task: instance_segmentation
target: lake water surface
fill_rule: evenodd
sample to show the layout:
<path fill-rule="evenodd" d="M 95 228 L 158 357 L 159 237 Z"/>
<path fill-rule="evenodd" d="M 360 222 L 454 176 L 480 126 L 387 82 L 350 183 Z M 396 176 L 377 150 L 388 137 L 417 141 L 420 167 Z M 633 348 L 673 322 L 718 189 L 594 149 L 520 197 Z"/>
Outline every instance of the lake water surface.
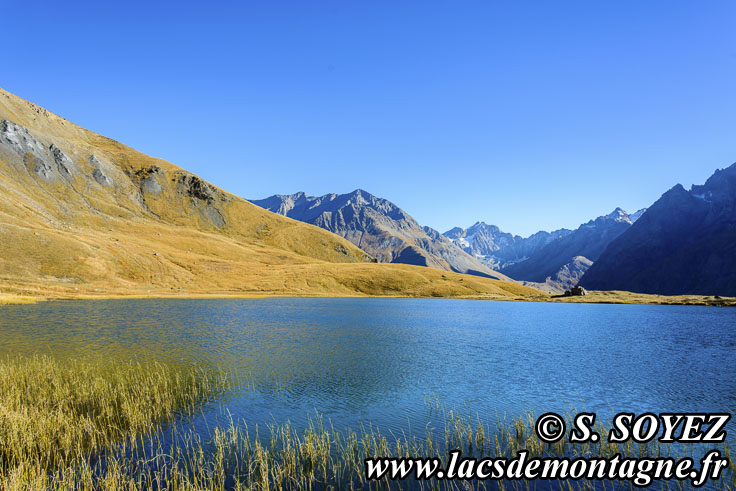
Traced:
<path fill-rule="evenodd" d="M 245 382 L 204 414 L 209 423 L 223 419 L 224 410 L 251 425 L 290 421 L 299 427 L 318 412 L 337 427 L 357 429 L 361 423 L 372 423 L 384 430 L 424 430 L 427 400 L 439 400 L 444 407 L 470 412 L 489 421 L 517 416 L 526 412 L 588 410 L 608 415 L 612 412 L 732 412 L 736 405 L 736 309 L 702 307 L 532 303 L 422 299 L 360 299 L 278 298 L 270 299 L 212 299 L 71 301 L 0 307 L 0 355 L 43 353 L 61 356 L 143 357 L 172 362 L 199 361 L 239 372 Z"/>

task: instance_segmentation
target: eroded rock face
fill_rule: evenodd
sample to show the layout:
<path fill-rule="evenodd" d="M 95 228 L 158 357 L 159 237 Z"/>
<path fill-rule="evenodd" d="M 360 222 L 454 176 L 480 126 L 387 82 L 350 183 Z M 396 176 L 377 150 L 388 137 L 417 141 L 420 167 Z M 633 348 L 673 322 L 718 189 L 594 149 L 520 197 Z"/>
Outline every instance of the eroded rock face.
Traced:
<path fill-rule="evenodd" d="M 179 173 L 174 179 L 177 186 L 177 191 L 183 195 L 194 199 L 194 205 L 198 210 L 203 220 L 219 228 L 226 224 L 225 220 L 218 206 L 222 203 L 227 201 L 227 197 L 213 186 L 193 174 L 183 173 Z"/>
<path fill-rule="evenodd" d="M 90 155 L 88 162 L 95 167 L 92 173 L 92 176 L 97 183 L 103 186 L 112 187 L 114 184 L 113 180 L 111 179 L 105 171 L 109 166 L 109 164 L 104 163 L 100 160 L 94 155 Z"/>
<path fill-rule="evenodd" d="M 71 177 L 71 169 L 76 168 L 72 160 L 67 156 L 55 145 L 50 145 L 48 149 L 25 128 L 11 121 L 4 120 L 0 122 L 0 146 L 20 156 L 28 172 L 33 176 L 38 177 L 47 182 L 55 182 L 58 176 Z"/>
<path fill-rule="evenodd" d="M 52 167 L 42 158 L 27 153 L 24 157 L 24 161 L 27 167 L 32 173 L 48 182 L 55 181 L 55 176 Z"/>
<path fill-rule="evenodd" d="M 138 181 L 139 187 L 142 193 L 156 196 L 160 195 L 163 191 L 160 180 L 164 179 L 165 175 L 164 171 L 159 166 L 152 166 L 147 168 L 137 170 L 134 174 L 128 173 L 128 176 L 132 179 Z"/>
<path fill-rule="evenodd" d="M 174 172 L 172 182 L 168 182 L 166 171 L 155 164 L 133 170 L 127 162 L 123 168 L 117 165 L 111 156 L 103 151 L 99 153 L 87 154 L 87 161 L 77 163 L 56 144 L 45 140 L 42 135 L 36 136 L 26 128 L 12 121 L 0 119 L 0 157 L 24 177 L 28 176 L 44 187 L 48 184 L 50 190 L 65 193 L 64 186 L 72 194 L 80 197 L 81 205 L 98 215 L 101 211 L 84 198 L 85 185 L 92 185 L 96 192 L 103 191 L 111 203 L 127 211 L 135 209 L 130 205 L 137 205 L 147 215 L 160 218 L 160 210 L 152 205 L 153 201 L 163 198 L 171 205 L 184 207 L 181 211 L 187 216 L 198 215 L 203 224 L 220 228 L 226 225 L 226 212 L 222 205 L 232 200 L 228 195 L 195 175 L 185 172 Z M 346 249 L 345 254 L 351 255 Z"/>
<path fill-rule="evenodd" d="M 4 120 L 0 120 L 0 143 L 3 143 L 20 155 L 23 156 L 30 153 L 42 159 L 46 151 L 44 147 L 26 128 L 11 121 Z"/>
<path fill-rule="evenodd" d="M 156 177 L 152 175 L 141 180 L 141 184 L 140 185 L 142 192 L 149 194 L 158 195 L 162 192 L 162 188 Z"/>
<path fill-rule="evenodd" d="M 75 163 L 58 147 L 54 144 L 49 145 L 49 152 L 58 171 L 62 176 L 69 178 L 74 174 L 78 172 L 78 169 Z"/>
<path fill-rule="evenodd" d="M 194 175 L 188 174 L 180 174 L 178 177 L 178 185 L 181 192 L 189 196 L 212 204 L 217 198 L 217 191 L 211 185 Z"/>
<path fill-rule="evenodd" d="M 107 187 L 111 187 L 114 185 L 109 177 L 108 177 L 99 169 L 94 169 L 92 175 L 95 181 L 99 184 Z"/>
<path fill-rule="evenodd" d="M 220 211 L 211 204 L 207 204 L 207 205 L 200 207 L 200 213 L 205 220 L 210 222 L 213 225 L 219 228 L 224 226 L 226 223 Z"/>
<path fill-rule="evenodd" d="M 0 155 L 19 171 L 26 173 L 40 184 L 67 185 L 72 192 L 79 192 L 74 186 L 82 182 L 102 186 L 106 194 L 110 195 L 115 203 L 129 209 L 131 202 L 139 206 L 146 213 L 159 217 L 149 206 L 145 198 L 157 198 L 172 190 L 167 184 L 165 171 L 156 165 L 123 172 L 117 165 L 99 154 L 89 154 L 86 164 L 77 164 L 56 144 L 42 141 L 37 138 L 26 128 L 8 120 L 0 120 Z M 177 172 L 173 180 L 174 184 L 173 191 L 181 197 L 192 198 L 185 201 L 189 213 L 198 213 L 203 222 L 219 228 L 226 224 L 225 213 L 222 208 L 222 204 L 230 200 L 226 194 L 194 175 L 184 172 Z M 85 206 L 92 208 L 89 202 L 85 202 Z"/>

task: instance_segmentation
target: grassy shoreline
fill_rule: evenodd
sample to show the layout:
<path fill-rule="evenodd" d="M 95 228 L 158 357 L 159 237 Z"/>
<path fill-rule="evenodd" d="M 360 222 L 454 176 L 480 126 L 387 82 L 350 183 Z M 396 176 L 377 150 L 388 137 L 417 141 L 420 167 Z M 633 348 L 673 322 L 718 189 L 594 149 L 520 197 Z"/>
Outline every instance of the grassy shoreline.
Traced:
<path fill-rule="evenodd" d="M 620 304 L 643 305 L 687 305 L 729 307 L 736 307 L 736 297 L 721 297 L 698 295 L 682 295 L 672 296 L 636 293 L 621 291 L 589 291 L 587 296 L 579 297 L 561 297 L 541 292 L 538 296 L 513 297 L 487 295 L 483 296 L 451 296 L 445 297 L 401 295 L 338 295 L 262 294 L 245 294 L 234 292 L 196 293 L 158 293 L 63 292 L 38 290 L 38 291 L 7 294 L 0 292 L 0 306 L 7 305 L 33 304 L 38 302 L 64 300 L 146 299 L 253 299 L 276 298 L 437 298 L 467 300 L 511 301 L 528 302 Z"/>
<path fill-rule="evenodd" d="M 529 483 L 442 481 L 366 481 L 363 460 L 370 457 L 409 457 L 438 458 L 447 463 L 449 450 L 460 450 L 464 456 L 485 457 L 513 456 L 523 448 L 536 457 L 609 457 L 617 453 L 624 457 L 668 455 L 674 448 L 660 444 L 569 443 L 566 438 L 555 444 L 542 443 L 533 431 L 534 417 L 531 413 L 513 420 L 488 424 L 475 417 L 446 412 L 434 402 L 427 403 L 430 411 L 440 411 L 444 424 L 436 430 L 427 425 L 423 437 L 381 432 L 376 426 L 363 426 L 358 431 L 338 430 L 317 416 L 304 430 L 288 425 L 249 428 L 246 422 L 232 422 L 229 426 L 211 428 L 206 436 L 195 432 L 189 418 L 201 403 L 228 386 L 223 375 L 193 367 L 175 367 L 152 363 L 66 360 L 61 362 L 47 357 L 14 358 L 0 361 L 0 480 L 5 490 L 120 489 L 214 490 L 235 489 L 261 490 L 370 489 L 527 489 Z M 717 489 L 732 489 L 736 481 L 736 465 L 732 461 L 724 476 L 714 484 Z M 598 489 L 593 481 L 564 482 L 552 488 Z M 672 482 L 672 489 L 685 489 L 687 483 Z M 724 455 L 731 456 L 729 443 L 722 445 Z M 599 424 L 595 430 L 603 436 L 608 431 Z"/>
<path fill-rule="evenodd" d="M 191 413 L 197 405 L 224 387 L 224 377 L 195 366 L 179 367 L 152 362 L 131 361 L 122 363 L 112 360 L 56 360 L 47 356 L 19 357 L 0 360 L 0 478 L 7 478 L 22 469 L 34 469 L 39 473 L 94 457 L 122 441 L 150 433 L 156 426 L 171 420 L 177 415 Z"/>
<path fill-rule="evenodd" d="M 37 297 L 17 295 L 8 295 L 0 294 L 0 306 L 5 305 L 30 304 L 39 303 L 37 302 L 49 300 L 48 298 L 42 297 Z"/>

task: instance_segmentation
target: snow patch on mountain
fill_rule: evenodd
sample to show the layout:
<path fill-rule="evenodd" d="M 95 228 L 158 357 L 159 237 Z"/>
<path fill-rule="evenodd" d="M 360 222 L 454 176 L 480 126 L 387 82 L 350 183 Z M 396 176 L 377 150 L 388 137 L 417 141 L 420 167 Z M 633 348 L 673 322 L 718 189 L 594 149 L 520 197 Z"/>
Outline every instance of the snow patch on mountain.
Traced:
<path fill-rule="evenodd" d="M 647 208 L 643 208 L 632 214 L 629 217 L 633 225 L 647 210 Z"/>

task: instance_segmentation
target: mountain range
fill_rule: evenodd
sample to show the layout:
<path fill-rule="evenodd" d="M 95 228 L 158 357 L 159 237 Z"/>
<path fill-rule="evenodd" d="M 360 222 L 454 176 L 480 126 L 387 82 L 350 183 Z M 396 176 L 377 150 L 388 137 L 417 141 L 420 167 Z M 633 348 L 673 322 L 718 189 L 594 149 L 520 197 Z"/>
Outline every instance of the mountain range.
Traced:
<path fill-rule="evenodd" d="M 694 185 L 688 191 L 680 183 L 662 195 L 634 224 L 611 243 L 581 279 L 580 283 L 587 288 L 609 290 L 624 290 L 642 293 L 671 294 L 691 294 L 736 296 L 736 163 L 725 169 L 718 170 L 702 185 Z"/>
<path fill-rule="evenodd" d="M 375 295 L 499 297 L 537 295 L 538 291 L 513 283 L 400 264 L 382 264 L 347 240 L 325 230 L 272 213 L 230 193 L 169 162 L 148 156 L 120 143 L 87 130 L 13 94 L 0 89 L 0 294 L 31 294 L 61 296 L 200 294 L 237 295 Z"/>
<path fill-rule="evenodd" d="M 619 208 L 607 215 L 601 216 L 582 225 L 578 228 L 551 241 L 534 252 L 526 259 L 503 267 L 502 272 L 515 279 L 538 285 L 549 291 L 558 291 L 567 289 L 576 284 L 591 265 L 596 261 L 611 242 L 631 227 L 633 222 L 642 215 L 643 210 L 632 215 Z"/>
<path fill-rule="evenodd" d="M 411 264 L 513 280 L 548 292 L 559 293 L 578 284 L 597 290 L 625 290 L 639 293 L 736 295 L 736 265 L 732 254 L 736 249 L 736 164 L 717 172 L 702 186 L 695 186 L 689 191 L 678 185 L 666 193 L 652 207 L 630 214 L 620 208 L 581 225 L 575 230 L 540 231 L 526 238 L 503 232 L 497 226 L 479 222 L 466 229 L 455 227 L 442 234 L 428 227 L 422 227 L 406 212 L 393 203 L 360 189 L 348 194 L 330 194 L 314 198 L 302 193 L 274 196 L 252 202 L 271 211 L 321 227 L 345 238 L 382 262 Z"/>
<path fill-rule="evenodd" d="M 539 297 L 539 289 L 558 292 L 577 284 L 593 290 L 625 290 L 639 293 L 721 295 L 736 295 L 736 164 L 714 173 L 703 185 L 673 187 L 649 208 L 630 215 L 619 208 L 571 230 L 542 231 L 525 238 L 503 232 L 497 227 L 480 221 L 467 229 L 455 227 L 444 234 L 420 224 L 396 204 L 359 189 L 349 193 L 315 197 L 300 193 L 274 196 L 250 203 L 167 161 L 147 156 L 125 145 L 82 128 L 38 106 L 0 89 L 0 251 L 0 294 L 52 294 L 59 296 L 198 294 L 240 295 L 244 294 L 454 296 L 478 298 Z"/>
<path fill-rule="evenodd" d="M 272 212 L 315 225 L 343 237 L 381 262 L 417 265 L 443 270 L 507 280 L 508 278 L 457 247 L 452 241 L 435 230 L 419 225 L 415 219 L 392 202 L 359 189 L 347 194 L 329 194 L 317 197 L 307 195 L 303 192 L 287 195 L 276 195 L 263 199 L 255 199 L 249 201 Z"/>
<path fill-rule="evenodd" d="M 392 202 L 359 189 L 347 194 L 329 194 L 317 197 L 307 195 L 303 192 L 287 195 L 276 195 L 263 199 L 256 199 L 251 202 L 268 210 L 297 220 L 315 225 L 345 238 L 374 257 L 380 262 L 412 264 L 439 269 L 492 277 L 505 280 L 512 279 L 533 287 L 552 292 L 560 292 L 574 286 L 611 241 L 617 237 L 642 215 L 645 209 L 631 215 L 618 208 L 609 214 L 590 221 L 575 230 L 560 229 L 552 232 L 540 231 L 526 238 L 502 232 L 497 226 L 479 222 L 466 229 L 456 227 L 443 234 L 429 227 L 421 227 L 414 218 Z"/>
<path fill-rule="evenodd" d="M 562 229 L 551 232 L 541 231 L 526 238 L 502 232 L 497 226 L 478 222 L 467 229 L 455 227 L 444 234 L 466 251 L 514 279 L 543 290 L 558 293 L 575 286 L 586 271 L 600 255 L 610 242 L 618 236 L 643 214 L 645 209 L 630 215 L 618 207 L 611 213 L 585 223 L 575 230 Z"/>
<path fill-rule="evenodd" d="M 508 233 L 502 232 L 496 225 L 489 225 L 484 222 L 478 222 L 466 229 L 455 227 L 443 234 L 466 252 L 482 261 L 494 269 L 499 270 L 508 265 L 525 260 L 546 245 L 555 240 L 570 234 L 570 230 L 562 229 L 551 232 L 541 231 L 526 238 Z"/>

